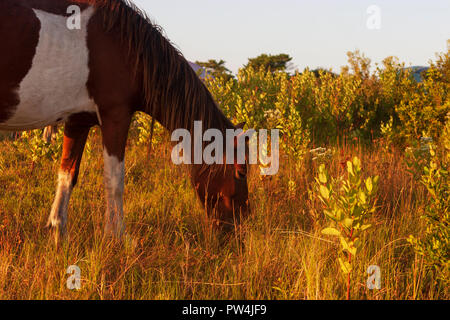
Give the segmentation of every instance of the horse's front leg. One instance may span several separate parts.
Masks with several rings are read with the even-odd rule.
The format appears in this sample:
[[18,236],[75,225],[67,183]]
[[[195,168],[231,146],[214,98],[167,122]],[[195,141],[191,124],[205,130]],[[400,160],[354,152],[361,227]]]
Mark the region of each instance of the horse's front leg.
[[131,114],[119,112],[117,113],[112,112],[110,115],[102,116],[102,131],[104,151],[104,174],[106,197],[106,202],[105,225],[104,229],[106,235],[120,238],[124,232],[123,213],[124,174],[125,176],[124,167],[125,149],[127,140],[129,127],[131,120]]
[[91,127],[86,125],[80,125],[79,123],[69,120],[65,125],[62,157],[59,174],[58,175],[58,184],[56,194],[48,221],[47,227],[53,231],[54,231],[56,244],[58,244],[59,239],[65,235],[67,222],[67,214],[71,193],[77,182],[81,160],[88,135]]

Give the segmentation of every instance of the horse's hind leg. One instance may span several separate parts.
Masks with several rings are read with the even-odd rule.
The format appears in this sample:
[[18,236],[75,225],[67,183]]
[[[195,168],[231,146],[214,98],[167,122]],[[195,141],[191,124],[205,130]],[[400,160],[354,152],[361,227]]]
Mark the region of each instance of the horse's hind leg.
[[48,221],[47,227],[53,230],[55,234],[55,240],[57,244],[59,240],[66,233],[67,213],[70,197],[73,189],[77,182],[78,174],[83,152],[89,132],[91,126],[79,125],[76,121],[69,121],[65,124],[63,151],[59,174],[58,175],[58,184],[55,198]]

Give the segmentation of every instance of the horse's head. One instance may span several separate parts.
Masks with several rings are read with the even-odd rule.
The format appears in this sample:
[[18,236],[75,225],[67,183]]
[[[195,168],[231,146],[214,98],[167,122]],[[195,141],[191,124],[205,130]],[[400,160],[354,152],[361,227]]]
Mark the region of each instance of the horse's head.
[[225,231],[230,231],[244,219],[249,215],[250,211],[248,192],[247,176],[248,172],[248,156],[246,156],[246,162],[243,164],[238,163],[238,138],[235,138],[234,155],[234,159],[233,163],[226,163],[216,168],[212,166],[197,176],[194,180],[197,192],[204,205],[208,215],[215,218],[218,225]]

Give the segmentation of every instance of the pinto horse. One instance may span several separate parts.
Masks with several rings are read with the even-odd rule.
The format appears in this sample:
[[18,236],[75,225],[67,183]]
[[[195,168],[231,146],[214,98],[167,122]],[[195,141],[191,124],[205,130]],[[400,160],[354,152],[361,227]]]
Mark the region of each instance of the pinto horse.
[[[215,128],[225,134],[226,130],[237,128],[220,110],[207,89],[183,56],[162,33],[159,27],[151,22],[147,16],[128,0],[0,0],[0,130],[20,131],[39,128],[65,122],[63,151],[56,194],[48,221],[48,227],[55,232],[57,240],[66,233],[67,213],[71,193],[77,182],[83,151],[91,127],[99,125],[102,133],[106,198],[105,233],[119,238],[124,231],[123,218],[124,164],[125,150],[129,127],[134,113],[138,111],[146,112],[170,131],[181,128],[193,132],[195,121],[202,121],[204,130]],[[214,214],[217,224],[223,227],[235,225],[249,213],[247,176],[247,165],[239,165],[236,160],[232,163],[208,165],[204,163],[190,166],[190,176],[200,200],[209,214]],[[68,12],[68,8],[75,5],[79,10],[79,28],[68,28],[67,21],[71,16]]]

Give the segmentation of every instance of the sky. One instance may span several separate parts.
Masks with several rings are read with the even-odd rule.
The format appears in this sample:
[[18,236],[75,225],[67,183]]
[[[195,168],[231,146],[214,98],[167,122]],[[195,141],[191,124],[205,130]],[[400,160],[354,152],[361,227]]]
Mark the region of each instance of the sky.
[[450,39],[450,0],[314,0],[158,0],[133,0],[138,6],[146,11],[153,21],[163,28],[167,36],[190,61],[225,60],[228,68],[235,73],[248,62],[248,58],[257,56],[263,53],[272,54],[286,53],[293,57],[293,68],[302,70],[306,67],[313,69],[320,67],[339,72],[341,66],[346,65],[348,51],[360,50],[375,63],[379,63],[388,56],[396,56],[407,65],[427,65],[430,59],[435,59],[435,52],[443,52],[447,50],[447,39]]

